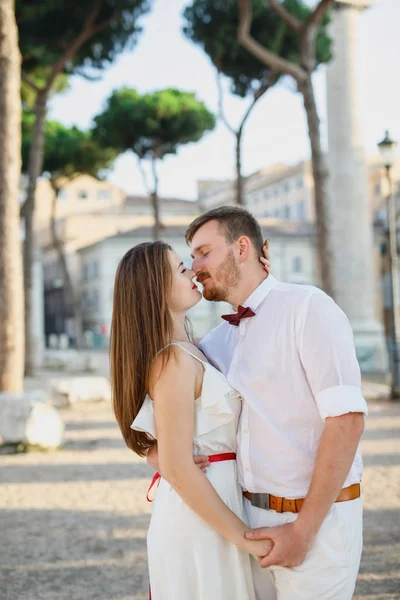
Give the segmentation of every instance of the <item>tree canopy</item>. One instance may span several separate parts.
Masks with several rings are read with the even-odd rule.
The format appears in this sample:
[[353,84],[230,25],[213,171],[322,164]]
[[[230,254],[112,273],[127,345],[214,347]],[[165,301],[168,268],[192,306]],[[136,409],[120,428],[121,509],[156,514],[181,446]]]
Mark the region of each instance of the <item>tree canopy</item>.
[[[184,12],[185,24],[182,30],[190,40],[201,46],[219,71],[231,79],[232,85],[232,92],[242,97],[255,92],[262,82],[268,81],[270,68],[255,57],[239,44],[238,37],[239,13],[237,0],[225,0],[218,2],[211,0],[193,0],[192,4],[187,7]],[[253,18],[251,29],[252,36],[264,46],[268,47],[270,51],[296,63],[300,64],[300,51],[297,37],[265,0],[252,0]],[[329,20],[325,15],[317,37],[317,64],[327,62],[331,59],[331,43],[326,31]],[[311,15],[311,9],[301,0],[284,0],[283,4],[294,16],[304,21]]]
[[200,140],[206,131],[212,130],[215,126],[215,117],[194,94],[174,89],[167,89],[141,95],[135,89],[123,88],[113,92],[106,103],[103,113],[95,117],[94,138],[104,145],[110,144],[121,152],[131,150],[137,157],[146,188],[148,188],[146,175],[142,167],[142,161],[147,159],[151,163],[153,179],[152,191],[148,190],[153,205],[154,219],[153,237],[158,240],[161,228],[159,212],[157,163],[167,155],[176,153],[181,145]]
[[141,95],[134,89],[123,88],[114,92],[109,98],[103,112],[95,118],[94,136],[103,143],[107,143],[123,152],[131,149],[140,159],[161,158],[168,154],[175,154],[180,145],[200,140],[204,133],[213,129],[215,125],[215,117],[193,93],[184,92],[176,89],[167,89]]
[[31,72],[38,67],[53,67],[66,51],[76,46],[76,51],[72,52],[62,69],[64,73],[70,74],[78,68],[88,69],[93,68],[98,69],[111,62],[123,50],[134,47],[142,30],[138,19],[150,10],[152,0],[88,0],[84,2],[80,0],[41,0],[41,2],[26,2],[26,0],[16,0],[16,18],[18,23],[20,48],[23,60],[22,67],[24,72]]
[[[69,128],[55,121],[46,121],[45,130],[43,172],[48,173],[53,183],[64,178],[70,179],[79,174],[88,174],[98,177],[101,171],[109,168],[117,156],[117,151],[109,146],[104,147],[94,140],[90,131],[83,131],[75,126]],[[27,167],[30,142],[34,118],[30,113],[24,111],[22,121],[22,148],[23,170]]]
[[[36,98],[36,90],[24,81],[21,81],[21,98],[23,109],[31,109],[34,107]],[[50,67],[36,67],[29,75],[30,80],[39,88],[44,87],[46,80],[50,72]],[[60,74],[56,79],[51,90],[50,95],[61,93],[69,89],[70,84],[68,76],[65,74]]]

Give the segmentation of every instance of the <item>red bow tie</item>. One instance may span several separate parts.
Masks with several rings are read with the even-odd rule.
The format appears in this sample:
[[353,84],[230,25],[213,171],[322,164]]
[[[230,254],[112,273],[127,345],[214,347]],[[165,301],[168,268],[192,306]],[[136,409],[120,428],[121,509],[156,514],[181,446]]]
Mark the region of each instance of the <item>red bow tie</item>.
[[255,313],[248,307],[244,307],[240,305],[238,307],[238,312],[233,314],[226,315],[222,315],[222,319],[226,320],[230,325],[238,326],[241,320],[241,319],[248,318],[255,316]]

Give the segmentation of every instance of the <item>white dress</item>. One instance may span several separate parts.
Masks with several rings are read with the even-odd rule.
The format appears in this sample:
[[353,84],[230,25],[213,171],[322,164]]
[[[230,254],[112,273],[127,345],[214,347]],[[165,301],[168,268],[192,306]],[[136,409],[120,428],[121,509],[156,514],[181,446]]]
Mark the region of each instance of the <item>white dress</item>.
[[[161,478],[154,503],[147,541],[150,583],[152,600],[255,600],[255,596],[249,555],[239,549],[216,532],[190,509],[167,482]],[[228,383],[223,375],[211,365],[203,361],[181,346],[180,347],[205,365],[201,396],[195,401],[194,454],[209,455],[236,451],[236,432],[241,409],[241,397]],[[212,462],[206,475],[226,505],[243,520],[242,490],[238,483],[236,461]],[[156,439],[156,434],[152,399],[148,395],[132,426],[134,430],[149,432]]]

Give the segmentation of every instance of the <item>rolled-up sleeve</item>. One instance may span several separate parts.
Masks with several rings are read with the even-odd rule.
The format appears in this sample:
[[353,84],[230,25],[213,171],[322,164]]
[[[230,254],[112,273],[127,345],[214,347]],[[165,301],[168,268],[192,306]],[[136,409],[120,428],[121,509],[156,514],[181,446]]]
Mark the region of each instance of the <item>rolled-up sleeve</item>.
[[331,298],[322,292],[316,291],[309,296],[304,303],[299,317],[298,336],[299,352],[302,364],[321,416],[323,420],[329,417],[334,417],[354,412],[367,414],[367,405],[361,390],[361,376],[355,350],[353,334],[349,321],[343,312]]

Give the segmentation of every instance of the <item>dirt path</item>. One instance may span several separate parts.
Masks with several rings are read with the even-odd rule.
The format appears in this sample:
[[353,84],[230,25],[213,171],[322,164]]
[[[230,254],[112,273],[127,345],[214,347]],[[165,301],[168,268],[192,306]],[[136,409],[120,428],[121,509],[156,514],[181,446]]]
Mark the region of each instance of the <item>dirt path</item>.
[[[124,447],[110,410],[106,406],[90,405],[63,412],[66,428],[66,443],[62,451],[21,455],[0,455],[0,600],[147,600],[147,577],[145,539],[151,507],[144,499],[151,472],[142,460],[138,459]],[[364,463],[365,545],[361,570],[355,598],[359,600],[400,600],[400,403],[396,406],[380,401],[371,401],[368,425],[363,442]]]

